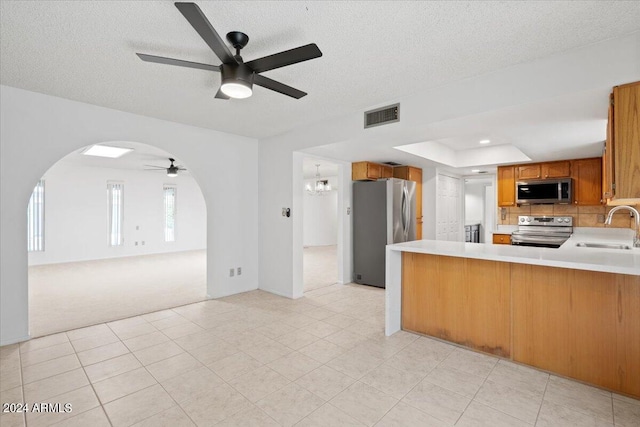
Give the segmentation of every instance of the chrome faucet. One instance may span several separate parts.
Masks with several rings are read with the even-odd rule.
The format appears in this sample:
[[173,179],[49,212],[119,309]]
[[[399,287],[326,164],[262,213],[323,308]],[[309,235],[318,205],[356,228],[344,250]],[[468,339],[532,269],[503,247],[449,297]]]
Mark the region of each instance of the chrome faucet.
[[614,207],[609,213],[605,221],[605,225],[610,225],[612,220],[613,214],[619,210],[625,209],[630,211],[634,215],[635,219],[635,236],[633,242],[633,246],[640,249],[640,213],[634,208],[630,206],[622,205]]

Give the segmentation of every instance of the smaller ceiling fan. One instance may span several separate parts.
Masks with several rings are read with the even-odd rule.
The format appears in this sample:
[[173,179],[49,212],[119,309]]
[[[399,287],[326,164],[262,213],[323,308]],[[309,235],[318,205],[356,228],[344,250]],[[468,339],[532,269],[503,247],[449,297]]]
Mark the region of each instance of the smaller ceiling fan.
[[249,37],[244,33],[237,31],[229,32],[226,37],[235,50],[234,56],[199,7],[194,3],[176,2],[174,4],[209,47],[221,61],[221,65],[206,64],[140,53],[136,53],[141,60],[155,63],[207,70],[221,73],[221,86],[214,98],[223,99],[235,98],[239,99],[251,97],[254,84],[291,97],[297,99],[304,97],[307,93],[266,77],[260,73],[321,57],[323,52],[313,43],[245,62],[239,52],[249,43]]
[[170,161],[170,166],[168,167],[159,166],[155,165],[143,165],[145,166],[152,169],[144,169],[147,170],[155,171],[160,170],[166,170],[167,174],[167,176],[171,177],[175,177],[178,175],[178,171],[186,171],[187,169],[180,166],[178,166],[174,165],[175,159],[171,158],[167,159]]

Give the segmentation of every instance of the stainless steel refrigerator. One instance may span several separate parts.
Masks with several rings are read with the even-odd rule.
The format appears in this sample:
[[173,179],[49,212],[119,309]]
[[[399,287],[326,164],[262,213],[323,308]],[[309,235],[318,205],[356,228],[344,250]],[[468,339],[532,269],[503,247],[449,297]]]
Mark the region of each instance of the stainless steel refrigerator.
[[415,240],[416,236],[416,199],[414,182],[393,178],[384,180],[374,181],[357,181],[353,183],[353,237],[354,283],[385,288],[385,245]]

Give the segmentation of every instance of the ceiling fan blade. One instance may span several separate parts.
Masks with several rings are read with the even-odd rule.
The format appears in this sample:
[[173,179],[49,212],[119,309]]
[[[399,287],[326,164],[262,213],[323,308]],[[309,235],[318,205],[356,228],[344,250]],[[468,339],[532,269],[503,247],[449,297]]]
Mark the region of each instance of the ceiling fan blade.
[[187,3],[177,2],[174,4],[201,37],[223,63],[237,63],[227,46],[221,38],[198,6],[194,3]]
[[307,45],[285,51],[257,59],[247,62],[246,65],[250,67],[254,72],[259,73],[274,69],[317,58],[322,56],[322,53],[314,42]]
[[164,167],[153,165],[143,165],[143,166],[151,168],[162,169],[166,169],[166,167]]
[[216,94],[215,97],[216,98],[226,100],[230,99],[230,97],[226,95],[219,89]]
[[176,59],[157,56],[145,54],[137,53],[135,54],[142,60],[148,62],[178,66],[186,67],[218,72],[220,71],[220,67],[216,65],[212,65],[199,63]]
[[254,74],[254,84],[280,93],[294,98],[299,99],[307,95],[307,93],[281,83],[258,74]]

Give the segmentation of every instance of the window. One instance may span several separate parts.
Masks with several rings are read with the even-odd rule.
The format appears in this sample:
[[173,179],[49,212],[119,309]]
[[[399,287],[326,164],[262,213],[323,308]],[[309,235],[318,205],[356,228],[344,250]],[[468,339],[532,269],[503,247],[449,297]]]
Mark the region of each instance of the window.
[[163,189],[164,191],[164,230],[165,242],[171,242],[175,241],[176,213],[176,196],[177,188],[173,185],[164,185]]
[[27,214],[28,228],[28,251],[44,251],[44,180],[40,180],[35,186],[29,201]]
[[108,196],[108,230],[109,246],[122,246],[124,242],[123,227],[124,193],[124,184],[121,183],[107,182]]

